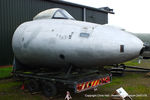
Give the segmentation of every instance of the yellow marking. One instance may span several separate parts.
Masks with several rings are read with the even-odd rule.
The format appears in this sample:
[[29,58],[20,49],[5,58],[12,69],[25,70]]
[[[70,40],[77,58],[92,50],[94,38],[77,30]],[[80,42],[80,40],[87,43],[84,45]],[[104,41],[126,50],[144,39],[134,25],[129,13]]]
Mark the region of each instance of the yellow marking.
[[85,82],[82,86],[82,88],[83,90],[85,86]]
[[94,87],[97,83],[97,79],[94,84]]
[[89,82],[86,84],[87,88],[89,87],[89,83],[91,82]]
[[92,81],[91,86],[93,86],[93,82],[95,81]]
[[96,81],[98,81],[97,84],[98,86],[99,84],[99,80]]

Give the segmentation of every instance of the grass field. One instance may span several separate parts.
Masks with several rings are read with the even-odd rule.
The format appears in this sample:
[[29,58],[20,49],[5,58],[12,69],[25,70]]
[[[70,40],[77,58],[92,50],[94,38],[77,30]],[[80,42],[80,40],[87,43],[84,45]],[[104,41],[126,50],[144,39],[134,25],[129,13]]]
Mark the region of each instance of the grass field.
[[[135,96],[139,96],[137,97],[133,97],[133,100],[150,100],[150,77],[146,76],[146,73],[125,73],[125,75],[121,77],[113,77],[112,82],[109,84],[102,86],[97,89],[99,90],[95,92],[92,90],[76,94],[71,93],[73,100],[110,100],[110,97],[106,97],[114,93],[117,88],[123,87],[130,95]],[[27,92],[25,92],[20,89],[21,85],[21,82],[14,81],[13,79],[7,79],[3,80],[0,80],[0,100],[50,100],[40,94],[37,94],[33,95]],[[126,62],[126,64],[134,66],[142,66],[146,68],[150,67],[150,61],[146,60],[142,61],[141,65],[137,63],[137,59],[136,59],[129,62]],[[0,77],[7,77],[11,75],[11,73],[10,73],[12,69],[10,68],[4,68],[0,69]],[[65,95],[65,91],[64,91],[52,99],[53,100],[64,100]],[[94,95],[98,97],[85,97],[90,95]]]
[[12,69],[11,65],[10,67],[6,67],[0,68],[0,79],[3,78],[10,77],[11,75]]

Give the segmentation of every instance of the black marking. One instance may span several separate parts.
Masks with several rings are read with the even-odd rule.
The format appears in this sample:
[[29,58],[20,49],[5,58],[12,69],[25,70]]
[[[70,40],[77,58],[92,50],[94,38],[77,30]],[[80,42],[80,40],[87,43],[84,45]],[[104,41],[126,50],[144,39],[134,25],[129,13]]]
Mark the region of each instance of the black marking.
[[89,83],[89,86],[91,86],[91,83]]
[[22,41],[24,41],[24,37],[23,36]]
[[66,57],[62,54],[60,54],[59,57],[64,60],[65,58]]
[[124,52],[124,45],[120,45],[120,52]]
[[53,32],[54,32],[54,29],[50,30]]
[[71,39],[72,35],[69,35],[69,39]]

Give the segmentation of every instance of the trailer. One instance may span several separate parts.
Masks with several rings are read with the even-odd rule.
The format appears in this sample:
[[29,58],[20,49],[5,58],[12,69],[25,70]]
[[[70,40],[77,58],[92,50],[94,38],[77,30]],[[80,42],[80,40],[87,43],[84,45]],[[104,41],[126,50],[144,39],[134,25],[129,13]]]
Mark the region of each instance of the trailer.
[[113,76],[123,76],[125,72],[140,72],[141,74],[141,72],[145,73],[150,72],[150,68],[146,68],[137,66],[128,66],[124,64],[118,64],[120,65],[116,64],[118,65],[112,65],[113,67],[106,70],[112,71],[111,72]]
[[40,69],[40,71],[23,71],[17,70],[19,71],[13,71],[13,74],[16,80],[17,78],[18,80],[23,82],[23,86],[28,89],[31,93],[40,92],[42,92],[46,97],[50,97],[55,95],[62,90],[67,89],[67,91],[70,91],[74,93],[78,93],[92,89],[96,88],[96,87],[104,85],[110,83],[112,79],[112,76],[110,72],[106,70],[105,69],[100,71],[98,70],[93,69],[79,70],[79,69],[76,71],[70,71],[72,70],[70,67],[69,70],[67,72],[63,71],[52,71],[44,70]]

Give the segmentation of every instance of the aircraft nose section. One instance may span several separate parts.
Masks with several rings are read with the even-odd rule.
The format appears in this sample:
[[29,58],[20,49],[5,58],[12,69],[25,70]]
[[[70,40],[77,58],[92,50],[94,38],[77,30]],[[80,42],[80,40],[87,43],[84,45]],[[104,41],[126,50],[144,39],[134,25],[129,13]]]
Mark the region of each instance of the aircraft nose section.
[[131,34],[127,33],[125,37],[122,37],[123,41],[124,39],[124,44],[120,44],[120,53],[124,53],[125,57],[129,59],[132,59],[139,56],[142,51],[142,50],[144,46],[143,44],[144,44],[140,39],[135,36]]

